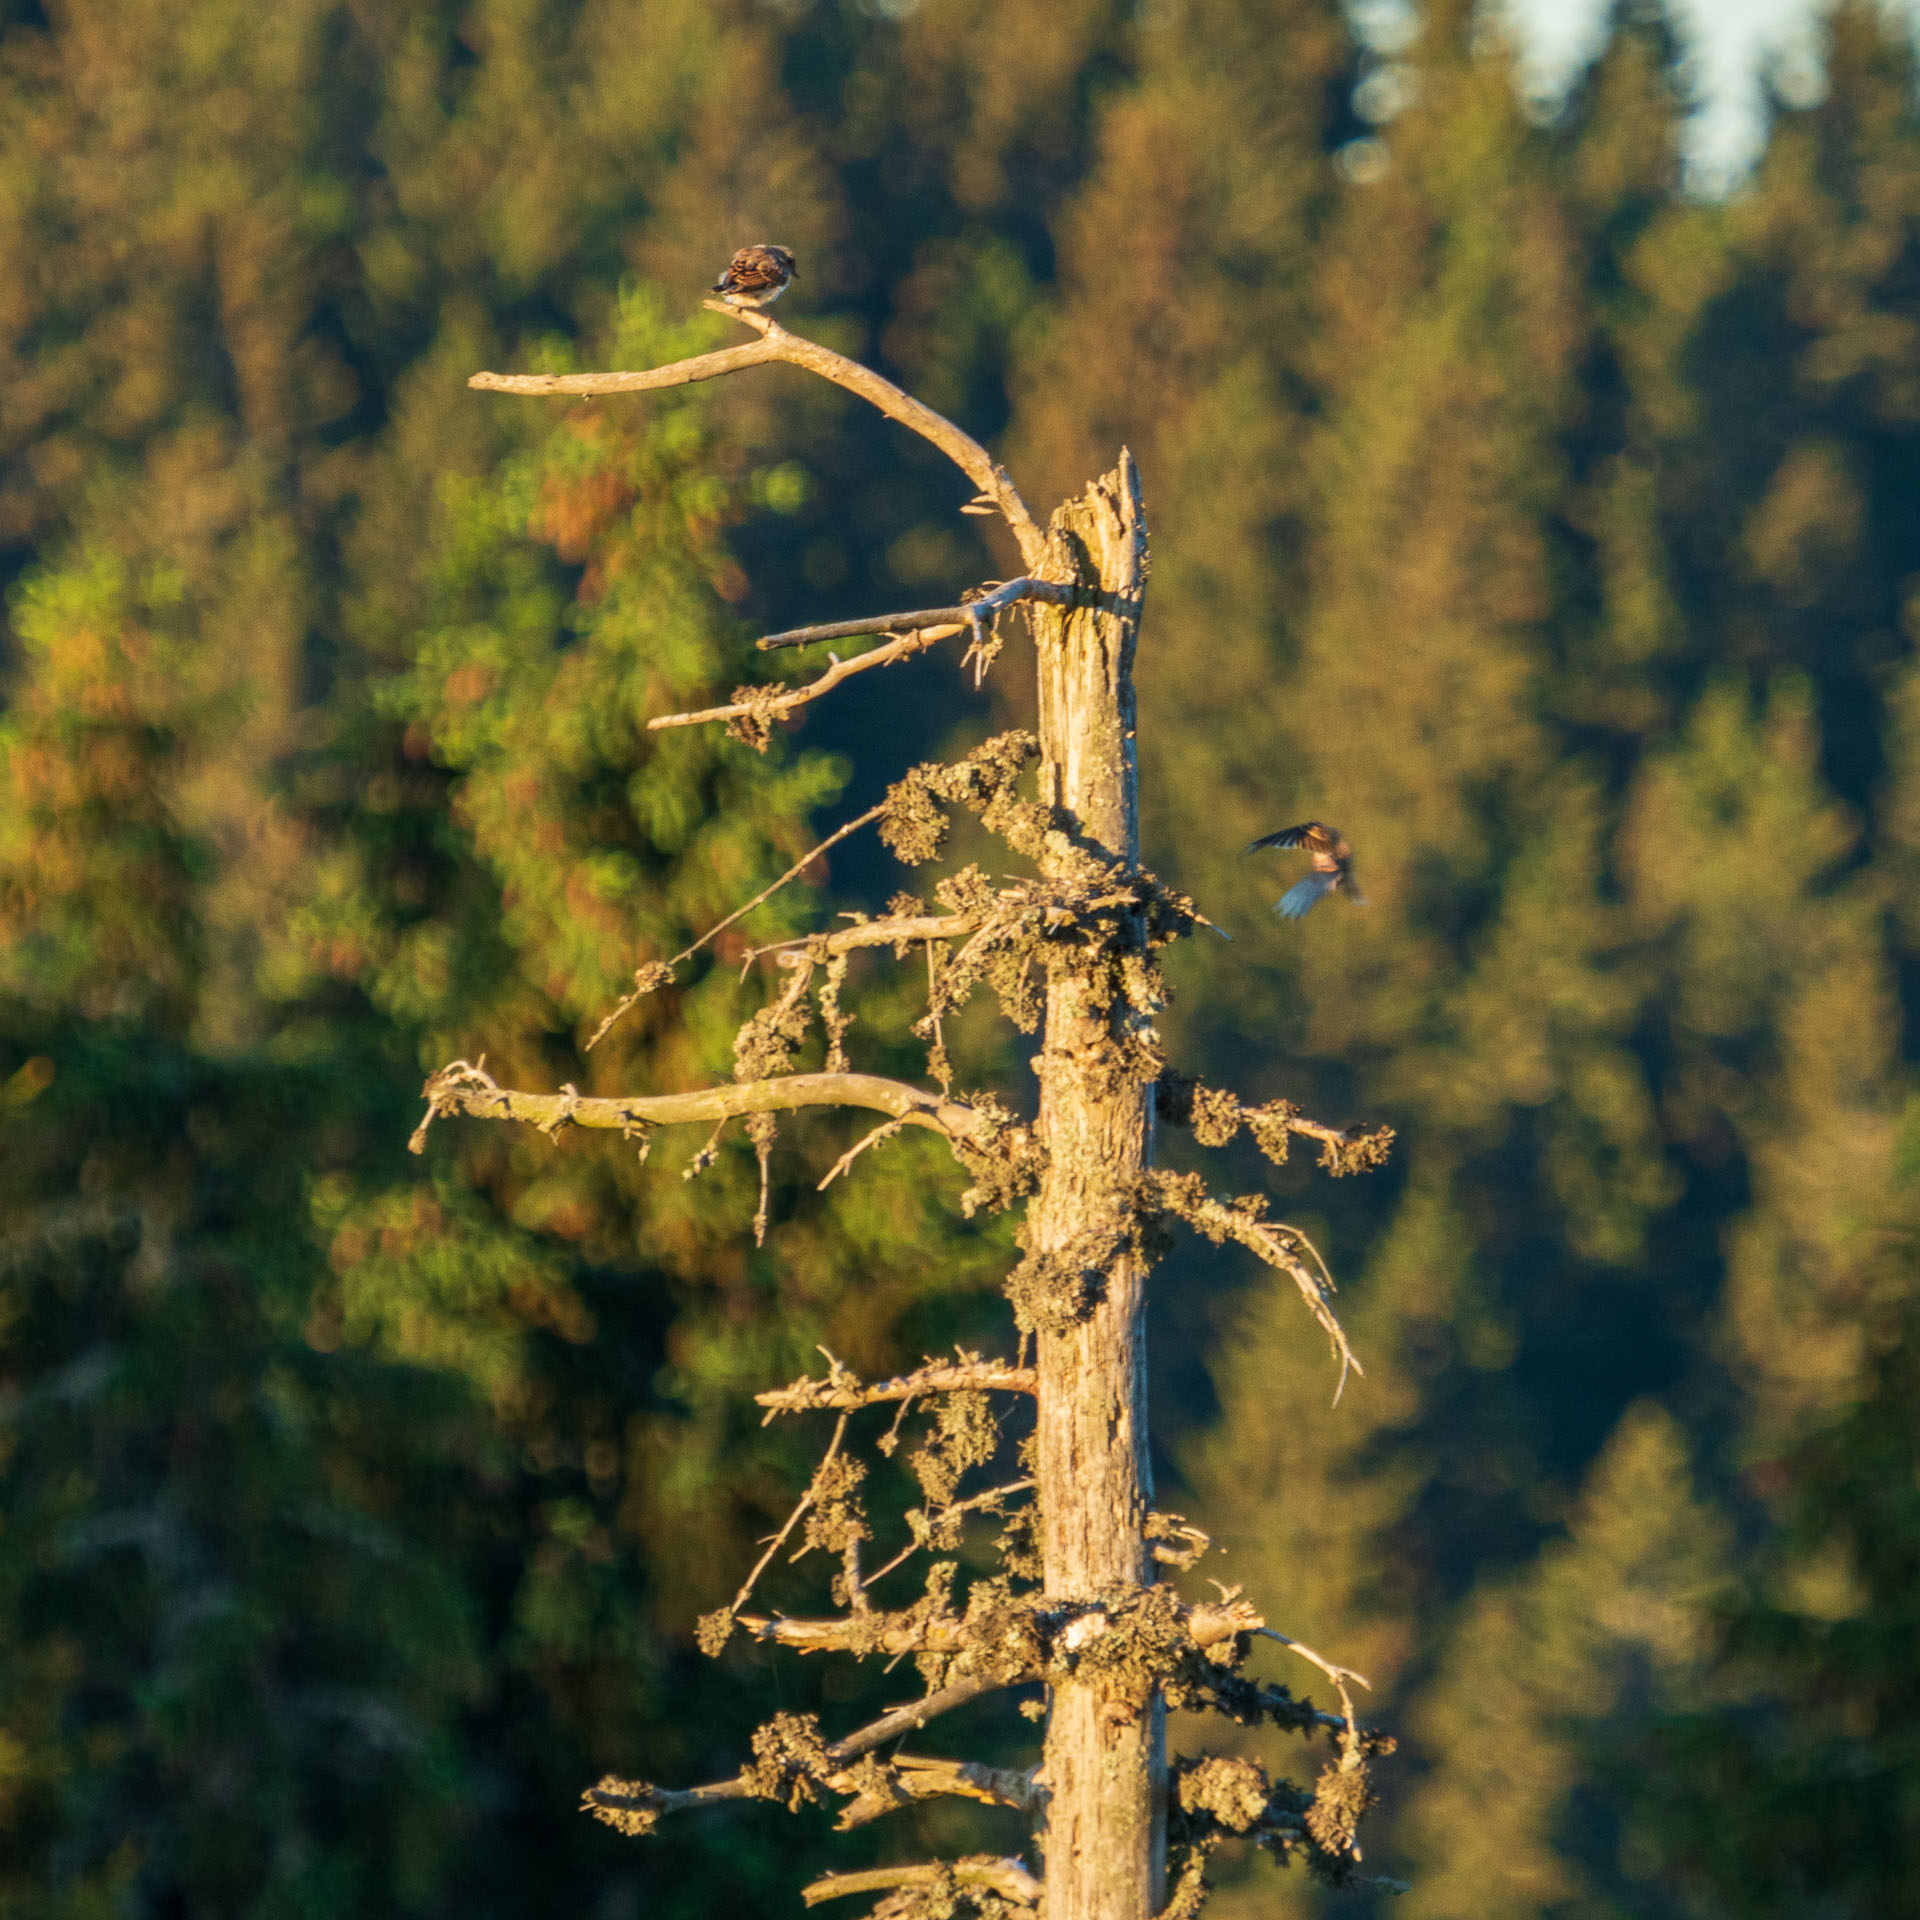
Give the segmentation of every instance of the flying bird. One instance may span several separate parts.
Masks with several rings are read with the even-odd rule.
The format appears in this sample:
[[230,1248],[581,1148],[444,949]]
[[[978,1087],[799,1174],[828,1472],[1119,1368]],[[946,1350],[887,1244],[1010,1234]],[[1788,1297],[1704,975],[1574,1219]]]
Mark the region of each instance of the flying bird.
[[1352,854],[1347,840],[1337,828],[1311,820],[1254,840],[1245,852],[1269,848],[1306,850],[1312,855],[1312,871],[1288,890],[1275,905],[1275,911],[1293,920],[1302,917],[1328,893],[1342,888],[1355,905],[1367,904],[1354,881]]
[[799,274],[793,253],[785,247],[763,243],[744,247],[736,252],[712,289],[731,305],[755,309],[769,307]]

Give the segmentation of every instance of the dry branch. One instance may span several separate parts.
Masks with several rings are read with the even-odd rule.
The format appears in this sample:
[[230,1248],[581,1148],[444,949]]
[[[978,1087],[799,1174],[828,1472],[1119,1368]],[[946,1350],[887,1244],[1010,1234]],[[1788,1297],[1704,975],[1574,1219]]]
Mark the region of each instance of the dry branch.
[[825,1876],[803,1888],[803,1900],[810,1907],[831,1899],[896,1888],[937,1888],[972,1885],[982,1886],[1021,1907],[1036,1908],[1042,1898],[1043,1884],[1016,1859],[972,1856],[949,1862],[887,1867]]
[[1343,1767],[1349,1770],[1359,1765],[1362,1757],[1361,1734],[1348,1685],[1350,1681],[1371,1692],[1371,1682],[1354,1670],[1329,1661],[1304,1643],[1263,1625],[1254,1631],[1261,1637],[1273,1640],[1320,1670],[1333,1682],[1342,1702],[1344,1727],[1341,1743]]
[[[1143,1199],[1151,1208],[1183,1219],[1217,1245],[1230,1239],[1250,1249],[1264,1262],[1292,1278],[1311,1312],[1328,1336],[1341,1370],[1333,1401],[1337,1406],[1349,1371],[1365,1376],[1333,1308],[1331,1279],[1313,1244],[1299,1230],[1264,1218],[1264,1201],[1257,1196],[1224,1202],[1208,1194],[1199,1176],[1152,1172],[1142,1182]],[[1302,1254],[1310,1254],[1320,1271],[1310,1268]]]
[[944,452],[996,507],[1012,533],[1030,570],[1040,565],[1046,542],[1006,471],[971,436],[875,372],[819,344],[787,331],[766,315],[709,300],[702,305],[761,332],[758,343],[709,353],[651,370],[563,375],[474,374],[467,383],[473,389],[528,395],[583,397],[649,391],[693,383],[776,362],[797,365],[858,395]]
[[755,1396],[757,1403],[769,1409],[763,1425],[782,1413],[815,1410],[843,1410],[908,1400],[936,1393],[960,1391],[1002,1391],[1032,1394],[1036,1386],[1033,1369],[999,1362],[929,1363],[915,1372],[878,1382],[866,1383],[838,1367],[824,1379],[809,1379]]
[[[981,1629],[969,1619],[912,1609],[899,1612],[817,1618],[740,1616],[739,1626],[757,1641],[788,1646],[802,1653],[856,1650],[874,1654],[957,1653],[982,1648]],[[1107,1604],[1090,1602],[1026,1608],[1036,1630],[1035,1647],[1042,1663],[1022,1677],[1037,1678],[1055,1647],[1076,1656],[1096,1640],[1120,1627],[1123,1621]],[[1264,1628],[1264,1619],[1252,1605],[1236,1595],[1175,1609],[1193,1645],[1202,1651]],[[1004,1619],[990,1618],[988,1633],[1004,1637]]]
[[707,709],[653,717],[646,725],[651,731],[757,717],[768,723],[824,696],[844,681],[871,669],[899,663],[968,628],[963,622],[913,630],[892,641],[849,660],[835,662],[825,674],[804,686],[784,691],[754,688],[754,697]]
[[525,1122],[551,1135],[568,1125],[635,1135],[652,1126],[721,1122],[742,1116],[823,1107],[861,1108],[884,1113],[906,1125],[932,1130],[951,1142],[983,1140],[989,1124],[974,1107],[897,1081],[860,1073],[799,1074],[758,1081],[730,1083],[680,1094],[590,1099],[569,1086],[552,1095],[501,1089],[482,1066],[456,1060],[429,1077],[423,1090],[429,1109],[409,1144],[414,1152],[423,1151],[425,1131],[433,1119],[452,1114]]
[[888,945],[903,953],[908,947],[930,941],[968,937],[978,930],[982,916],[971,913],[943,913],[913,916],[890,916],[880,919],[859,918],[854,926],[825,934],[808,935],[754,949],[748,955],[749,962],[771,952],[780,955],[777,965],[788,966],[820,963],[837,955]]
[[985,646],[987,622],[1000,612],[1025,599],[1072,605],[1076,589],[1055,583],[1023,578],[998,585],[959,605],[805,627],[764,637],[756,643],[764,651],[879,633],[897,635],[890,642],[847,661],[835,660],[828,672],[804,686],[783,691],[769,687],[742,689],[728,705],[657,717],[648,721],[649,731],[717,722],[745,721],[762,730],[781,717],[824,696],[846,680],[874,668],[893,665],[961,632],[972,631],[976,651]]
[[847,1429],[847,1416],[843,1414],[837,1424],[830,1443],[807,1488],[784,1524],[768,1543],[762,1555],[737,1592],[726,1613],[736,1617],[749,1598],[760,1576],[790,1536],[795,1526],[815,1502],[822,1475],[837,1455]]
[[1335,1128],[1306,1117],[1294,1103],[1283,1099],[1251,1106],[1227,1090],[1208,1088],[1199,1081],[1169,1069],[1162,1073],[1155,1087],[1157,1114],[1171,1124],[1191,1128],[1201,1145],[1224,1146],[1245,1126],[1268,1159],[1284,1165],[1290,1134],[1320,1142],[1322,1167],[1335,1177],[1383,1166],[1394,1138],[1394,1129],[1383,1124]]
[[876,633],[905,634],[941,625],[948,633],[979,624],[1021,601],[1035,601],[1064,606],[1095,603],[1095,597],[1069,584],[1024,577],[981,589],[959,603],[943,607],[820,624],[788,630],[764,637],[755,642],[758,650],[769,651]]
[[[582,1808],[621,1830],[636,1834],[648,1831],[659,1816],[698,1809],[752,1796],[747,1780],[740,1776],[687,1789],[672,1789],[609,1776],[584,1793]],[[823,1748],[824,1761],[837,1768],[950,1712],[1010,1683],[993,1678],[970,1677],[892,1710],[847,1737]]]
[[822,855],[856,831],[880,817],[886,808],[877,806],[841,826],[756,895],[713,926],[669,961],[647,963],[635,972],[635,987],[606,1015],[584,1046],[590,1052],[614,1025],[637,1002],[671,980],[678,965],[695,954],[726,930],[804,873]]

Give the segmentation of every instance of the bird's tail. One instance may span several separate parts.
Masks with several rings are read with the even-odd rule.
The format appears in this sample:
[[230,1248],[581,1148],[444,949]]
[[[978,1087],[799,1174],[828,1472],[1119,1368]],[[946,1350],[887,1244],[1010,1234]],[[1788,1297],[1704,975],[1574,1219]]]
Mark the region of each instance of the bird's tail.
[[1299,881],[1275,903],[1274,911],[1290,919],[1300,919],[1332,889],[1335,877],[1327,874],[1313,873]]

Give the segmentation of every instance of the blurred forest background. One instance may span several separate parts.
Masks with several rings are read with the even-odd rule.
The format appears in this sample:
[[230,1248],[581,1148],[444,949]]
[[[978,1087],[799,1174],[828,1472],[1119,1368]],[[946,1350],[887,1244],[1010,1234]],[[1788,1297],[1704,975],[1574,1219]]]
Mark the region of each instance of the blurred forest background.
[[[577,410],[467,393],[474,369],[642,363],[725,339],[697,298],[737,243],[785,241],[804,272],[780,317],[882,365],[1001,449],[1040,512],[1132,445],[1143,464],[1157,560],[1140,662],[1149,860],[1235,935],[1175,954],[1174,1057],[1243,1091],[1401,1130],[1392,1170],[1348,1183],[1237,1166],[1328,1248],[1367,1373],[1344,1397],[1288,1282],[1202,1248],[1160,1270],[1154,1331],[1160,1502],[1205,1523],[1273,1621],[1373,1676],[1372,1714],[1403,1737],[1368,1862],[1413,1880],[1403,1920],[1920,1913],[1920,1116],[1910,1039],[1920,950],[1920,112],[1907,37],[1863,0],[1830,11],[1823,86],[1773,103],[1763,159],[1729,197],[1690,197],[1676,156],[1688,78],[1658,0],[1618,0],[1604,50],[1550,119],[1524,101],[1507,43],[1459,0],[1370,47],[1322,0],[0,0],[0,1447],[0,1914],[146,1917],[789,1913],[803,1871],[951,1834],[1015,1850],[1016,1816],[929,1810],[846,1841],[751,1806],[627,1842],[574,1811],[605,1767],[681,1783],[729,1772],[770,1710],[906,1698],[911,1674],[846,1680],[760,1648],[705,1662],[690,1640],[797,1492],[814,1434],[760,1428],[749,1395],[837,1355],[879,1369],[958,1340],[1003,1345],[1004,1226],[959,1222],[955,1170],[903,1139],[819,1198],[833,1123],[787,1130],[767,1247],[751,1246],[752,1155],[683,1184],[685,1154],[445,1125],[408,1158],[424,1070],[482,1050],[504,1083],[660,1090],[729,1074],[741,947],[578,1057],[637,960],[675,951],[925,753],[1019,711],[1020,641],[977,699],[938,658],[861,682],[767,757],[642,719],[733,686],[754,630],[942,599],[1009,564],[930,450],[795,371]],[[1272,921],[1282,864],[1235,857],[1253,834],[1311,815],[1347,830],[1372,907]],[[848,849],[823,888],[748,923],[760,939],[897,884],[883,855]],[[1219,1912],[1320,1913],[1319,1897],[1265,1864],[1227,1872]],[[1025,1051],[983,1020],[960,1035],[965,1081],[1018,1083]],[[879,1053],[901,1042],[912,995],[878,972],[863,990]]]

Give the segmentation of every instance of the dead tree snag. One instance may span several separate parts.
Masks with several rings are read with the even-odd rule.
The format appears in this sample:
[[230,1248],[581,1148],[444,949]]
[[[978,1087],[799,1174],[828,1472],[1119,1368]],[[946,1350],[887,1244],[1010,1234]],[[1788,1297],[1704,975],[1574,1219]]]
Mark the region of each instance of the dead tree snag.
[[[769,1418],[833,1412],[832,1437],[793,1513],[731,1601],[698,1623],[701,1647],[717,1654],[736,1633],[798,1649],[916,1661],[924,1695],[833,1741],[811,1715],[775,1715],[737,1777],[683,1790],[610,1776],[586,1792],[586,1809],[623,1832],[644,1835],[665,1815],[753,1797],[797,1806],[839,1799],[846,1828],[934,1795],[959,1795],[1026,1814],[1038,1848],[1033,1861],[987,1856],[829,1876],[804,1889],[807,1903],[878,1892],[877,1917],[1038,1911],[1051,1920],[1138,1920],[1197,1911],[1212,1848],[1237,1835],[1338,1885],[1359,1885],[1355,1824],[1368,1803],[1367,1761],[1391,1745],[1355,1721],[1347,1671],[1275,1631],[1237,1590],[1187,1604],[1158,1575],[1200,1559],[1206,1536],[1152,1507],[1145,1416],[1144,1287],[1166,1221],[1178,1217],[1215,1242],[1233,1238],[1291,1277],[1334,1346],[1342,1380],[1356,1366],[1333,1308],[1331,1278],[1305,1235],[1267,1217],[1260,1198],[1218,1198],[1200,1178],[1155,1172],[1150,1161],[1157,1118],[1219,1146],[1244,1127],[1276,1162],[1296,1135],[1317,1140],[1331,1174],[1378,1165],[1391,1134],[1312,1122],[1285,1101],[1252,1107],[1173,1072],[1154,1025],[1164,997],[1157,952],[1205,920],[1139,864],[1134,663],[1147,584],[1148,542],[1139,477],[1129,454],[1039,529],[1009,477],[974,440],[878,375],[754,313],[707,303],[760,334],[758,342],[643,372],[557,377],[476,375],[471,385],[497,391],[581,396],[648,391],[782,361],[835,381],[945,451],[1009,527],[1027,572],[934,608],[769,635],[764,651],[874,635],[880,642],[797,688],[744,685],[725,704],[653,719],[654,729],[713,723],[764,749],[774,721],[861,673],[892,666],[963,634],[976,676],[1001,653],[1000,622],[1022,618],[1033,640],[1040,733],[999,735],[959,761],[910,768],[878,806],[822,845],[870,823],[909,867],[939,854],[953,807],[969,810],[1027,871],[991,877],[972,865],[884,915],[754,952],[774,962],[768,1002],[739,1030],[730,1085],[608,1098],[501,1088],[480,1063],[452,1062],[426,1083],[427,1115],[520,1121],[556,1137],[572,1126],[619,1130],[646,1150],[657,1127],[742,1124],[763,1166],[781,1117],[820,1105],[866,1108],[880,1121],[827,1175],[828,1183],[904,1126],[939,1133],[968,1177],[963,1209],[1027,1206],[1007,1292],[1021,1336],[1014,1359],[968,1354],[872,1383],[840,1367],[758,1396]],[[881,947],[927,971],[927,1086],[855,1071],[841,994],[851,954]],[[935,1718],[1010,1686],[1047,1687],[1045,1753],[1029,1772],[879,1751]],[[1025,1123],[988,1092],[955,1090],[940,1020],[984,984],[1023,1033],[1041,1025],[1038,1113]],[[1169,1704],[1332,1741],[1332,1753],[1310,1789],[1235,1756],[1166,1763],[1165,1718]],[[922,1491],[903,1547],[874,1569],[855,1423],[887,1410],[874,1445],[891,1454],[910,1416],[923,1434],[907,1462]],[[747,1611],[763,1571],[787,1547],[829,1556],[835,1614],[812,1620]],[[1338,1714],[1239,1674],[1256,1635],[1275,1639],[1328,1676],[1341,1703]],[[1017,1478],[969,1487],[1000,1453],[993,1395],[1032,1397],[1036,1424]],[[998,1524],[1001,1573],[961,1586],[950,1552],[979,1521]],[[644,964],[600,1032],[720,931],[680,954]],[[903,1602],[894,1577],[917,1554],[927,1557],[920,1598]],[[793,1070],[817,1024],[825,1070]]]

